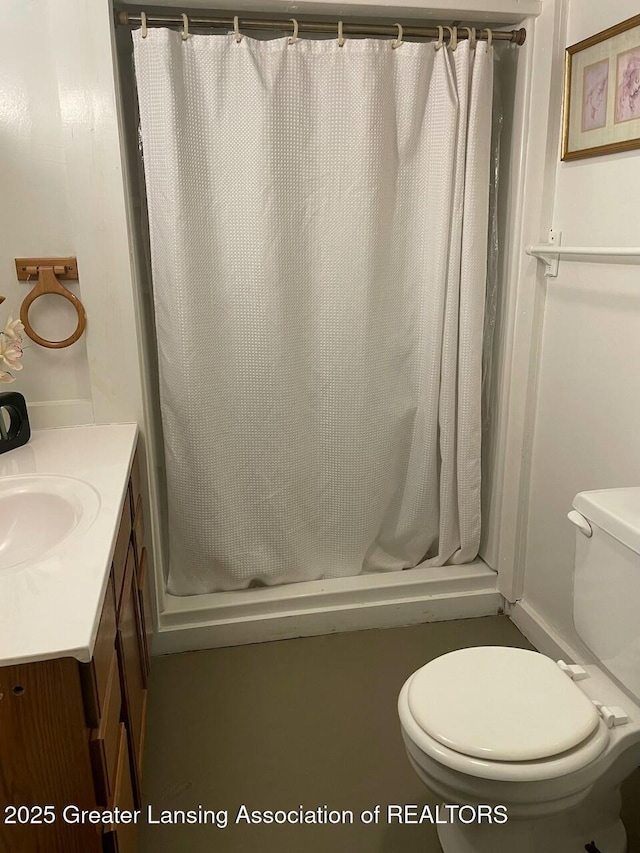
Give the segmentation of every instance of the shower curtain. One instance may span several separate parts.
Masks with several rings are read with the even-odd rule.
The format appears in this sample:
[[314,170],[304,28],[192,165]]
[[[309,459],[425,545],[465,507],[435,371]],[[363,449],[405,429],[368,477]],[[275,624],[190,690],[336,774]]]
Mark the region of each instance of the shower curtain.
[[461,42],[455,51],[429,43],[403,43],[395,49],[385,40],[258,40],[230,35],[192,35],[185,39],[167,28],[133,33],[149,223],[167,483],[170,560],[168,591],[183,595],[471,561],[477,554],[480,532],[481,361],[486,272],[492,88],[492,48]]

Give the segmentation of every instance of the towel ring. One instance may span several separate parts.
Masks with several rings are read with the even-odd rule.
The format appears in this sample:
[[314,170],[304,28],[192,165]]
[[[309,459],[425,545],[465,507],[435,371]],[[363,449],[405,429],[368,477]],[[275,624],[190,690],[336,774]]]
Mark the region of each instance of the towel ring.
[[147,16],[145,12],[140,12],[141,26],[141,37],[146,38],[148,34],[147,21]]
[[[44,347],[52,349],[59,349],[67,347],[76,342],[84,333],[86,326],[86,312],[80,300],[58,280],[57,275],[63,274],[66,270],[64,266],[40,266],[26,267],[25,271],[29,276],[38,274],[38,282],[22,302],[20,316],[25,332],[31,340]],[[66,339],[59,341],[50,341],[41,337],[32,327],[29,320],[29,310],[34,301],[45,294],[56,294],[65,298],[71,303],[76,311],[78,319],[75,331]]]
[[342,48],[345,43],[345,39],[343,35],[343,22],[338,20],[337,30],[338,28],[338,37],[337,35],[338,46]]
[[293,25],[293,31],[292,35],[288,39],[288,45],[292,45],[296,43],[298,39],[298,32],[299,28],[298,21],[292,18],[290,20]]
[[391,44],[392,49],[395,49],[401,46],[403,42],[403,27],[399,22],[394,25],[398,28],[398,33],[396,38]]
[[239,18],[236,14],[233,19],[235,38],[236,43],[240,43],[244,36],[240,33],[239,26]]
[[187,14],[183,13],[181,15],[183,22],[183,29],[181,34],[182,40],[187,40],[189,37],[189,19]]

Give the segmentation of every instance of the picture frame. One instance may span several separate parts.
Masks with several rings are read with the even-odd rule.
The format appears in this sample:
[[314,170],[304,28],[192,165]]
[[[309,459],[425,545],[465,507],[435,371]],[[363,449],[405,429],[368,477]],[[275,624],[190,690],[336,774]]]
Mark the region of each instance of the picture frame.
[[640,15],[637,15],[571,46],[566,48],[562,148],[561,160],[566,161],[615,153],[640,148]]

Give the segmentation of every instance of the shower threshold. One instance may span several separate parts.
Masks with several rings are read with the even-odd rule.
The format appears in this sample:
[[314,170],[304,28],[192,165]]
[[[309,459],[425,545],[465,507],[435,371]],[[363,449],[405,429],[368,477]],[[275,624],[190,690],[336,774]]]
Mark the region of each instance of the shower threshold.
[[189,596],[162,595],[158,629],[154,639],[154,653],[160,654],[373,628],[396,627],[426,622],[494,615],[502,611],[505,602],[497,588],[497,573],[478,559],[466,565],[409,569],[401,572],[368,574],[351,577]]

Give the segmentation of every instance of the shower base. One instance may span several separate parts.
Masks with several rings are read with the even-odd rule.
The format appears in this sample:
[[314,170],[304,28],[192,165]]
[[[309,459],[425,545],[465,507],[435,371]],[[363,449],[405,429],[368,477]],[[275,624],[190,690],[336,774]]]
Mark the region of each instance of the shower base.
[[159,597],[160,610],[158,629],[154,638],[153,653],[161,654],[374,628],[397,627],[428,622],[493,615],[503,611],[504,600],[497,588],[497,574],[479,559],[466,565],[409,569],[405,571],[298,583],[273,587],[181,597],[163,593]]

